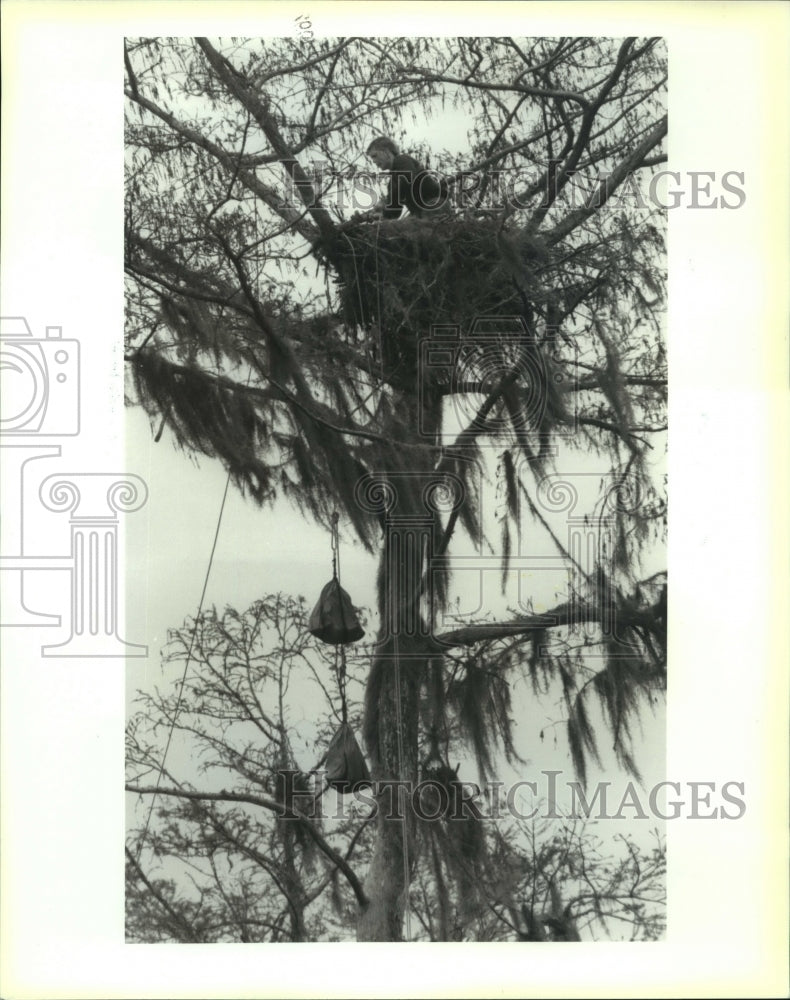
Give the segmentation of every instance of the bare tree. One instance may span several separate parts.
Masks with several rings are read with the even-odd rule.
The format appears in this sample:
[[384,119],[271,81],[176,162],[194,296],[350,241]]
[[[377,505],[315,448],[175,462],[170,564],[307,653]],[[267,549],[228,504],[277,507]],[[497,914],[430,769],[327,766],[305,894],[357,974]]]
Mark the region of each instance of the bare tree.
[[[353,938],[357,911],[368,904],[360,875],[371,862],[376,804],[326,790],[315,746],[327,746],[341,718],[336,712],[343,682],[330,655],[308,634],[304,602],[273,595],[255,603],[243,613],[210,611],[171,633],[166,662],[177,669],[169,691],[141,694],[127,728],[128,789],[137,795],[136,823],[127,846],[127,938],[134,941],[237,942],[341,940]],[[429,798],[444,786],[450,796],[457,785],[457,773],[443,774],[435,762],[422,768],[422,811],[417,825],[411,905],[414,940],[577,940],[604,936],[652,939],[663,929],[663,844],[646,853],[624,837],[619,853],[592,836],[580,821],[525,821],[438,808]],[[365,657],[350,656],[346,680],[347,718],[358,725]],[[308,692],[316,692],[309,701],[318,724],[315,735],[298,712]],[[161,770],[161,733],[172,733],[172,767]],[[452,742],[453,752],[464,745],[460,737]]]

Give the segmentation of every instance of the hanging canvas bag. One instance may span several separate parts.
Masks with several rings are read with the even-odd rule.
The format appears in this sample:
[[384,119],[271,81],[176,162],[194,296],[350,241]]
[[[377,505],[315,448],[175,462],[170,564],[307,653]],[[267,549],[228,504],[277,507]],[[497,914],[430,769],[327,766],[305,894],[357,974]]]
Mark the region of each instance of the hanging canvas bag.
[[370,786],[371,778],[366,762],[350,726],[346,723],[342,723],[330,742],[325,763],[327,785],[341,794],[347,794],[361,787]]
[[309,631],[321,641],[335,645],[354,642],[363,637],[364,631],[360,625],[355,613],[349,596],[341,587],[336,575],[323,589],[309,619]]

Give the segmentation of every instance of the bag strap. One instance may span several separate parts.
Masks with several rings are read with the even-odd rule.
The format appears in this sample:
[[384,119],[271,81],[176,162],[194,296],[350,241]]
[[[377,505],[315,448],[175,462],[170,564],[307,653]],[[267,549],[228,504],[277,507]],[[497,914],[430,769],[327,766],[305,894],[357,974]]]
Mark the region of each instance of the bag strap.
[[[339,535],[338,523],[339,515],[337,511],[333,511],[332,516],[331,534],[332,564],[333,580],[337,585],[341,625],[344,633],[348,632],[344,608],[343,593],[340,578]],[[346,662],[344,644],[335,645],[335,669],[341,701],[341,717],[343,725],[347,724],[348,715],[346,693]]]

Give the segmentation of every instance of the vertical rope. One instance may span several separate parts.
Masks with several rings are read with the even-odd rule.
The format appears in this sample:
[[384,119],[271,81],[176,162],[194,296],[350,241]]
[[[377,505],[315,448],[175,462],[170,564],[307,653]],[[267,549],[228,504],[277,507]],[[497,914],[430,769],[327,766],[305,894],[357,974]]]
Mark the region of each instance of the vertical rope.
[[[346,630],[346,625],[342,593],[342,588],[340,574],[340,557],[339,530],[338,526],[339,516],[338,511],[333,511],[331,519],[331,533],[332,567],[333,579],[336,583],[339,591],[338,598],[342,626]],[[346,692],[346,677],[347,669],[344,643],[340,643],[335,646],[334,671],[336,675],[341,702],[341,721],[344,726],[348,723],[348,710]]]
[[[401,688],[400,666],[397,636],[394,636],[395,680],[396,703],[395,707],[397,738],[397,747],[399,778],[400,782],[404,780],[402,723]],[[410,869],[408,835],[408,821],[407,817],[408,799],[404,805],[403,828],[403,866],[404,888],[404,903],[406,938],[407,942],[411,940],[410,897]],[[400,796],[400,785],[397,792]]]
[[161,780],[172,739],[175,725],[180,710],[184,687],[193,649],[214,557],[219,533],[232,474],[228,473],[215,530],[213,541],[198,607],[192,631],[175,707],[169,729],[166,743],[157,775],[154,793],[153,793],[144,828],[138,843],[135,861],[139,862],[147,835]]
[[341,721],[346,726],[348,722],[348,713],[346,691],[346,666],[345,647],[341,644],[339,648],[340,654],[340,667],[338,675],[339,681],[339,686],[341,698]]
[[339,515],[337,511],[333,511],[331,518],[331,538],[332,566],[333,578],[340,584],[339,535],[338,524],[339,519]]
[[384,350],[383,346],[384,338],[382,323],[381,296],[379,269],[379,243],[380,221],[377,219],[375,223],[375,236],[374,241],[375,251],[374,255],[376,271],[377,313],[377,327],[379,335],[379,360],[382,376],[385,374],[384,369]]
[[[364,321],[366,312],[365,308],[357,263],[357,257],[354,245],[345,231],[342,231],[342,235],[351,249],[351,257],[354,270],[357,295],[360,310],[358,320],[363,329],[363,341],[367,357],[368,365],[368,375],[373,379],[373,360],[370,349],[369,337],[365,336],[364,327]],[[354,337],[354,342],[356,345],[356,326],[355,324]]]
[[[393,634],[393,640],[395,687],[395,708],[397,743],[398,777],[401,782],[405,778],[403,741],[402,694],[400,666],[397,634]],[[405,934],[407,942],[411,940],[410,889],[410,856],[408,838],[407,802],[404,806],[403,831],[403,868],[404,890]],[[382,328],[381,311],[381,295],[379,269],[379,237],[380,219],[375,222],[374,255],[376,272],[377,314],[377,325],[379,333],[382,374],[384,369],[383,358],[384,351],[383,346],[385,334]],[[364,308],[356,263],[356,255],[352,242],[344,235],[351,248],[361,310],[364,314]],[[337,536],[337,515],[333,517],[333,571],[336,564]],[[343,709],[345,722],[345,694],[343,690]]]
[[[396,631],[393,636],[395,687],[395,707],[397,738],[398,777],[401,781],[405,779],[403,740],[402,697],[399,651]],[[403,831],[403,868],[404,892],[405,937],[407,941],[411,941],[410,886],[410,856],[408,838],[408,821],[406,811],[410,803],[408,799],[404,806]],[[379,242],[380,220],[375,222],[375,251],[376,283],[380,361],[383,375],[384,373],[384,339],[385,335],[382,325],[381,294],[379,268]],[[399,623],[394,622],[397,631]]]
[[[177,719],[181,705],[184,687],[191,659],[211,571],[232,475],[229,470],[226,480],[205,576],[182,675],[175,707],[169,728],[166,743],[157,773],[157,779],[143,830],[137,846],[135,862],[139,863],[149,828]],[[259,226],[258,204],[255,198],[254,203],[255,231],[256,235],[255,280],[256,297],[260,295],[260,260],[258,256]],[[167,414],[162,419],[162,424],[154,440],[160,440]],[[249,387],[253,369],[249,367],[246,384]]]

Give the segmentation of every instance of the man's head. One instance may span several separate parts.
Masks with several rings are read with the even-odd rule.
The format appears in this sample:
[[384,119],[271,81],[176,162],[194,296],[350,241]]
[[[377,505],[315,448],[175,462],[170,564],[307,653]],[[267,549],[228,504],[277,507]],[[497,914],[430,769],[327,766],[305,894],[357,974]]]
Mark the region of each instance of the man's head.
[[373,140],[369,145],[367,149],[367,154],[369,157],[379,169],[389,169],[398,153],[398,148],[392,140],[384,136],[380,136]]

